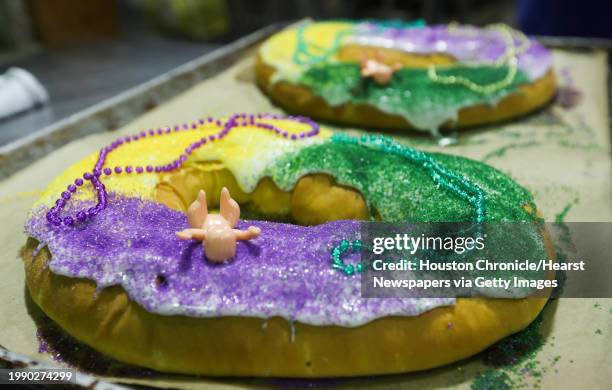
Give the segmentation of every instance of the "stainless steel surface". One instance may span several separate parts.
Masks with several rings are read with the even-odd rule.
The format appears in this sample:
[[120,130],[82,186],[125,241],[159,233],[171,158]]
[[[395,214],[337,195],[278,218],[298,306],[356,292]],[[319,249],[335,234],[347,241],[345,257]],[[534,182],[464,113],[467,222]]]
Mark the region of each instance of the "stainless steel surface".
[[114,130],[128,123],[142,114],[192,86],[200,81],[214,76],[235,62],[250,48],[285,26],[284,22],[268,26],[163,74],[151,80],[92,106],[6,145],[0,146],[0,179],[7,177],[21,168],[67,143],[84,136],[95,133]]
[[45,105],[19,114],[0,119],[0,146],[5,145],[116,95],[220,47],[222,44],[180,40],[148,32],[129,33],[119,39],[113,40],[98,39],[53,49],[42,48],[37,52],[25,55],[21,58],[3,58],[0,54],[0,73],[7,67],[18,67],[27,70],[37,78],[49,92],[50,99]]

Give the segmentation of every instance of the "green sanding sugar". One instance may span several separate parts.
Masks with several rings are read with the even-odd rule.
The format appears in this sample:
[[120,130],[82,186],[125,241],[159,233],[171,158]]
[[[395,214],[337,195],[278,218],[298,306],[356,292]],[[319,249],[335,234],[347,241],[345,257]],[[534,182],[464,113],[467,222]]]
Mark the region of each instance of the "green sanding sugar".
[[[417,128],[434,131],[447,121],[455,120],[460,109],[481,104],[493,104],[516,89],[521,84],[529,82],[527,76],[519,70],[512,84],[492,94],[477,93],[460,85],[450,85],[432,82],[427,73],[427,69],[405,67],[395,72],[389,84],[382,86],[369,79],[361,78],[359,63],[326,63],[311,67],[302,76],[299,82],[332,105],[338,105],[346,103],[369,104],[385,112],[402,116]],[[441,67],[437,72],[439,76],[455,76],[468,79],[479,85],[487,85],[503,79],[509,71],[507,67],[454,65],[446,67]]]
[[471,386],[472,390],[509,390],[514,388],[514,382],[506,372],[500,371],[490,370],[478,376],[473,382]]
[[[353,187],[362,193],[368,203],[372,215],[386,221],[432,222],[437,221],[471,221],[474,213],[472,205],[451,191],[438,187],[426,171],[424,166],[399,155],[353,143],[340,143],[337,136],[328,142],[311,146],[278,161],[267,173],[282,189],[291,190],[299,178],[307,174],[323,172],[331,174],[339,184]],[[447,171],[462,176],[466,181],[478,186],[486,196],[485,221],[532,221],[536,219],[535,214],[525,211],[525,204],[535,211],[532,195],[506,175],[485,164],[459,157],[439,154],[428,154]],[[535,378],[541,377],[545,370],[534,357],[544,342],[538,330],[543,319],[541,314],[526,329],[503,340],[482,354],[484,363],[496,367],[480,374],[472,384],[472,389],[508,389],[525,386],[525,375]]]
[[[528,377],[533,381],[532,385],[539,385],[542,377],[550,369],[535,358],[545,343],[539,331],[543,320],[543,312],[524,330],[508,337],[495,344],[481,354],[484,363],[494,368],[481,373],[475,378],[471,385],[472,390],[487,389],[508,389],[523,388],[528,386]],[[558,355],[551,359],[550,367],[554,366],[562,357]]]
[[[414,222],[461,222],[473,220],[474,210],[473,206],[450,191],[438,187],[422,166],[412,163],[403,157],[359,145],[330,141],[303,149],[296,153],[283,158],[270,168],[266,175],[271,177],[284,190],[291,190],[299,178],[310,173],[330,173],[339,184],[353,187],[362,193],[367,201],[372,215],[389,222],[409,221]],[[487,165],[460,157],[438,154],[429,154],[440,164],[448,170],[460,175],[477,185],[484,191],[486,199],[485,221],[532,221],[536,217],[524,210],[525,204],[535,211],[535,207],[531,194],[506,175]]]
[[556,223],[560,223],[564,222],[566,217],[570,210],[573,206],[574,205],[578,203],[578,197],[571,202],[565,205],[561,212],[556,215],[555,217],[555,221]]
[[537,351],[539,351],[544,344],[544,340],[539,332],[543,319],[543,315],[541,312],[530,325],[519,333],[512,335],[500,341],[489,348],[482,353],[483,362],[488,365],[496,367],[500,367],[519,364],[528,360],[534,357]]
[[485,155],[482,159],[483,163],[493,158],[499,158],[504,156],[508,151],[516,149],[522,149],[540,145],[534,141],[528,141],[526,142],[521,142],[505,145],[490,152]]

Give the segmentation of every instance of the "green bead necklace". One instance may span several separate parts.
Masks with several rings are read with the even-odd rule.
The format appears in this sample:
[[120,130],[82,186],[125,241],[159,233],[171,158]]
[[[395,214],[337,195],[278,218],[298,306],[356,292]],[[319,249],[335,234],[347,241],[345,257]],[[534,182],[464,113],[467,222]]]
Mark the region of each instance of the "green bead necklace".
[[[445,168],[429,155],[425,153],[409,147],[398,144],[391,139],[380,135],[364,135],[358,138],[336,133],[331,138],[331,142],[366,146],[378,150],[403,157],[418,166],[423,168],[436,185],[443,188],[469,203],[474,209],[474,222],[479,223],[484,222],[485,214],[485,193],[479,186],[466,178]],[[360,240],[355,240],[351,245],[348,240],[344,239],[339,244],[331,249],[332,267],[339,270],[348,276],[362,272],[362,265],[359,261],[355,266],[343,262],[342,255],[350,249],[358,252],[363,246]]]

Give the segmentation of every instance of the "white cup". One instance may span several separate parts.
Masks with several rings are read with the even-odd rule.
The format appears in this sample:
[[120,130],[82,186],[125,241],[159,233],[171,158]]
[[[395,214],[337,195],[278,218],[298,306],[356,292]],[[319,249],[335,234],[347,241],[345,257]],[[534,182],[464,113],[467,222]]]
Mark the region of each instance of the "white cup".
[[20,68],[13,67],[8,69],[6,73],[0,77],[0,119],[29,109],[35,106],[46,103],[49,99],[48,93],[42,85],[32,74],[25,70]]

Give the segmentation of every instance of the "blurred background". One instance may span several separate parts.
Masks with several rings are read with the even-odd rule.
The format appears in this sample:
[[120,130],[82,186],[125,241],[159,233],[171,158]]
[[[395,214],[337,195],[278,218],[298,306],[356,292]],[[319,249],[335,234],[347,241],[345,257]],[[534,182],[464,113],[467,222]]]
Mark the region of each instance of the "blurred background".
[[[238,0],[0,0],[0,74],[29,85],[31,99],[37,110],[19,110],[16,102],[0,101],[0,146],[5,145],[32,131],[37,130],[104,100],[217,48],[236,38],[273,23],[294,21],[301,18],[375,18],[408,20],[422,18],[429,24],[455,21],[479,25],[502,22],[521,29],[529,34],[552,36],[586,36],[606,38],[611,36],[612,2],[588,0],[578,2],[563,0],[502,0],[498,1],[476,0],[264,0],[258,1]],[[19,74],[15,67],[26,71]]]

